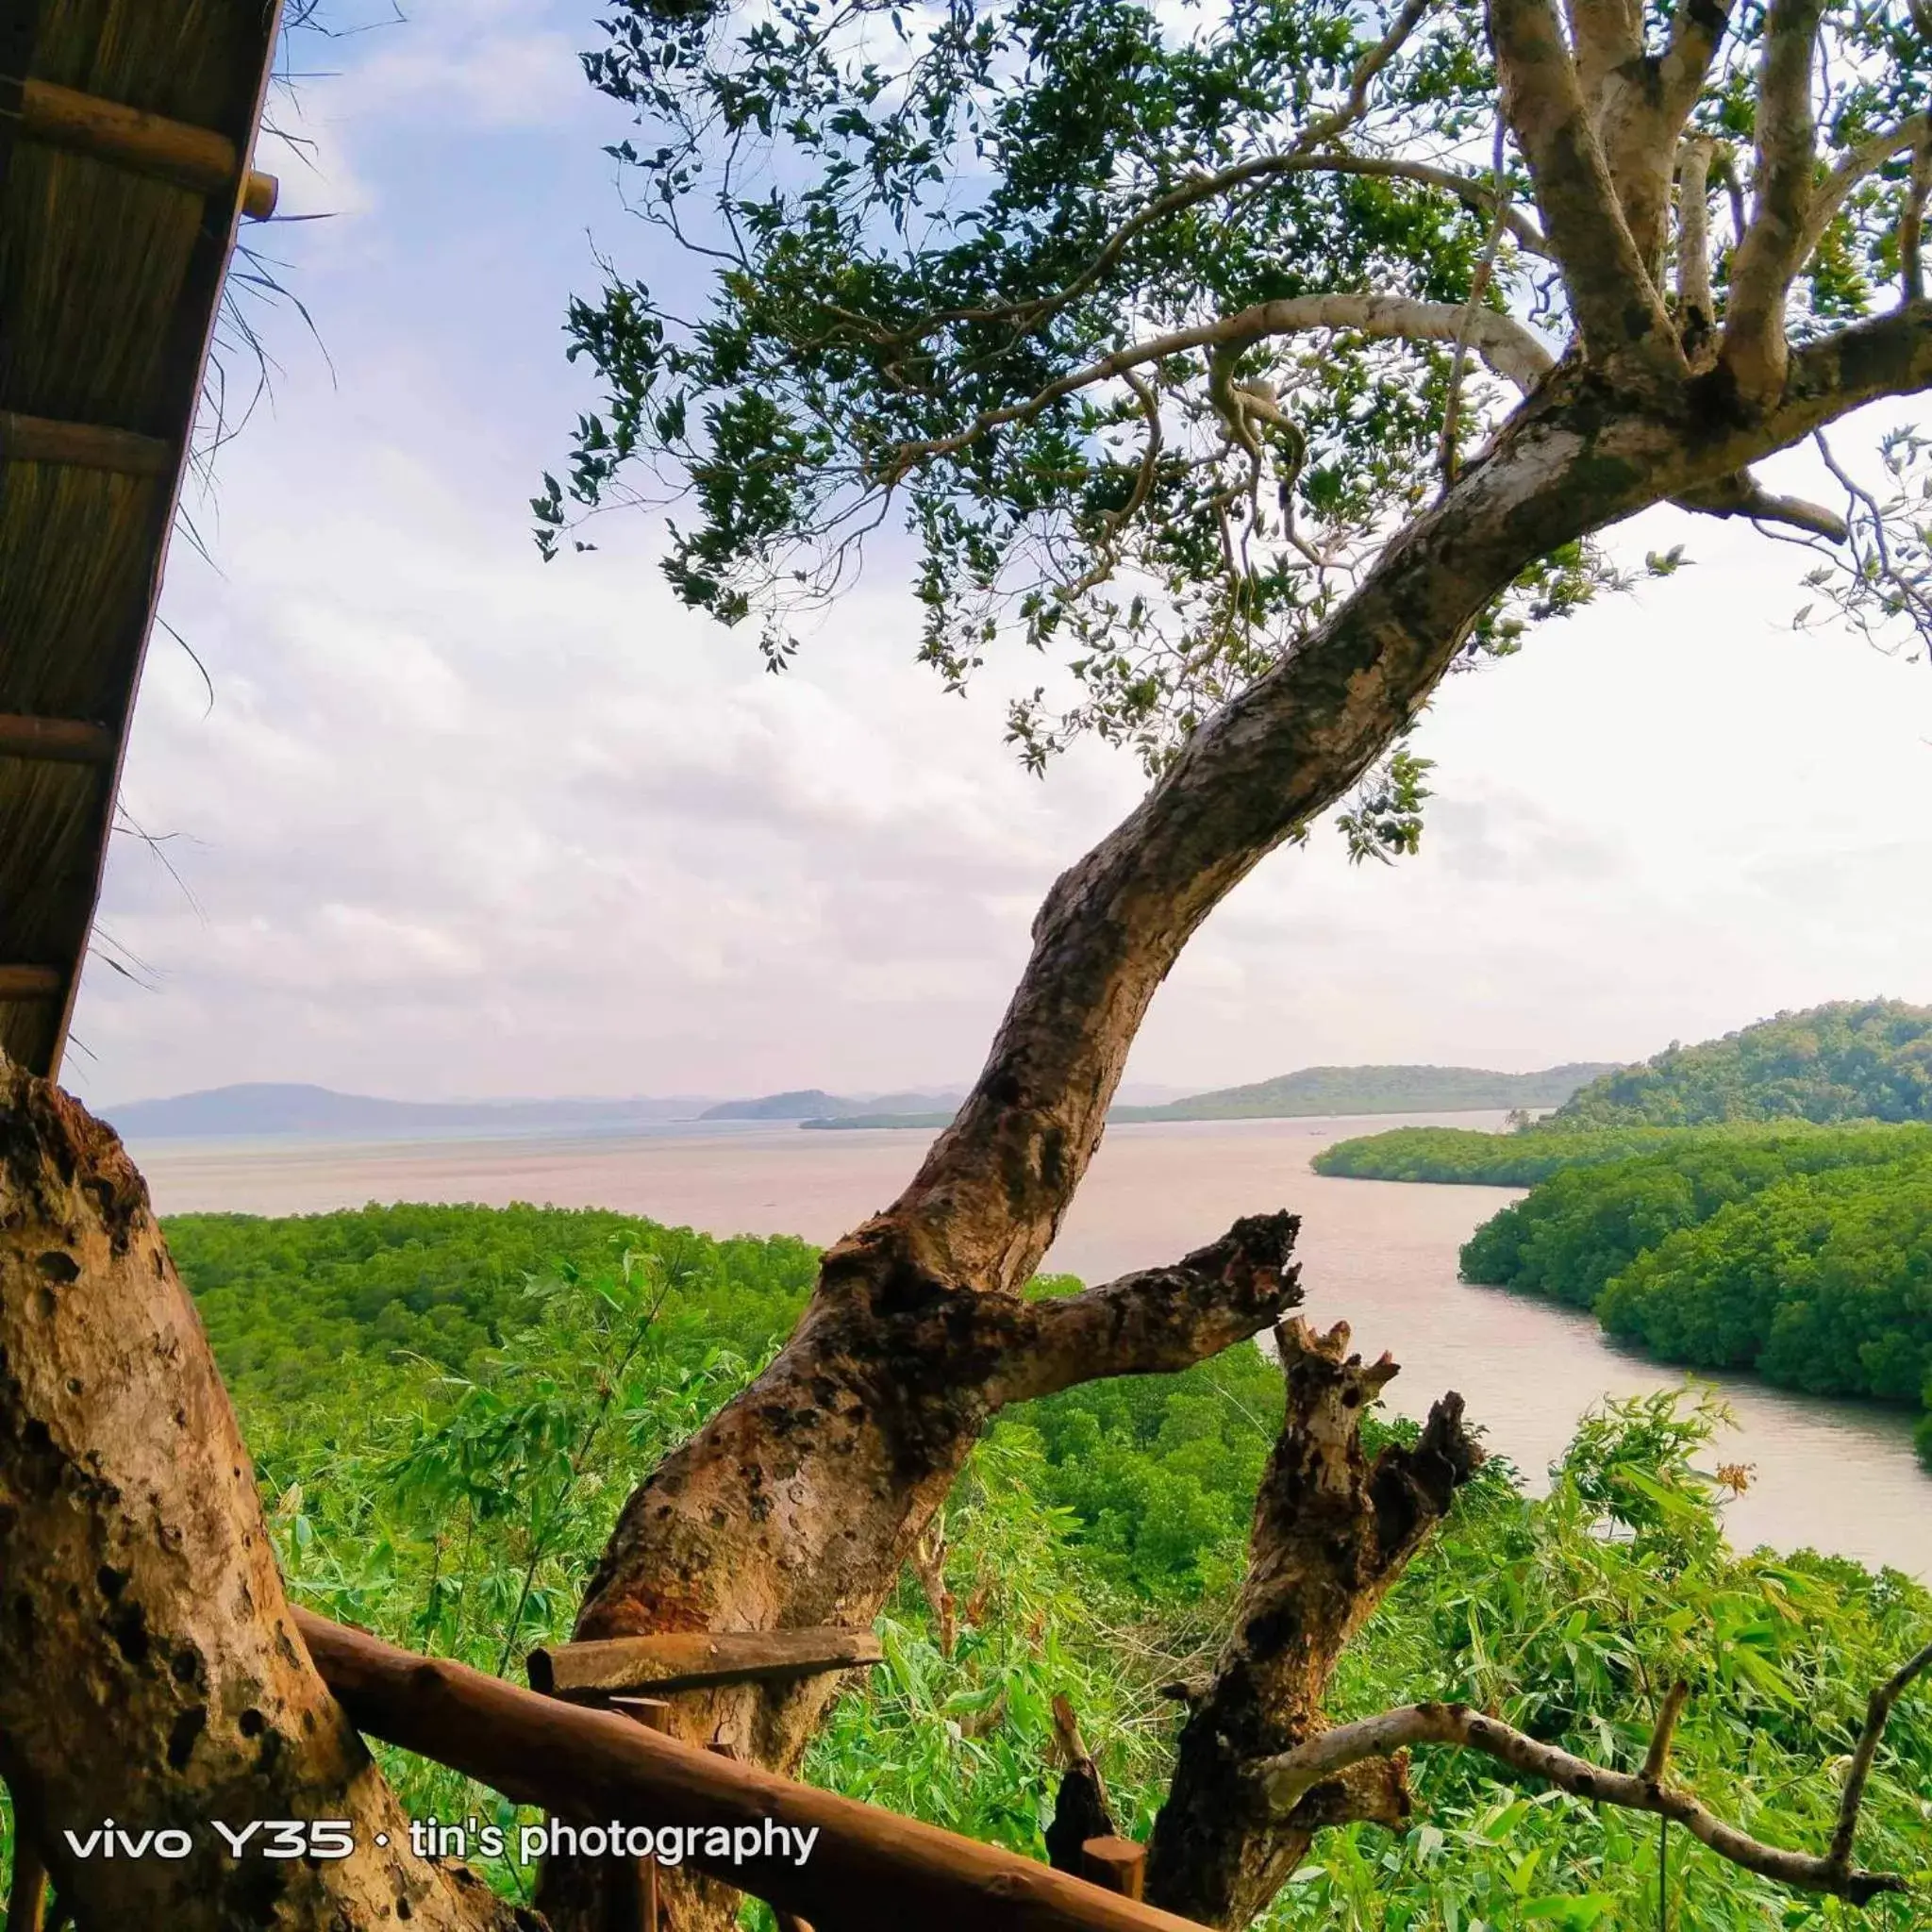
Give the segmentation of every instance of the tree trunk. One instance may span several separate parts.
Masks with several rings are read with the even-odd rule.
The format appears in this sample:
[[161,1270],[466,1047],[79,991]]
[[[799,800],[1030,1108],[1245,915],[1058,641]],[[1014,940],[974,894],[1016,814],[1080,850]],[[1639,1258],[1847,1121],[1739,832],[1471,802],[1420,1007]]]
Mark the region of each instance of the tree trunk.
[[[538,1922],[501,1904],[474,1877],[411,1857],[406,1820],[364,1746],[313,1670],[291,1623],[245,1452],[196,1314],[168,1258],[142,1181],[113,1135],[51,1085],[0,1061],[0,1764],[23,1823],[81,1932],[147,1925],[175,1932],[413,1926],[442,1932],[501,1932]],[[212,1826],[258,1820],[341,1821],[356,1848],[343,1857],[264,1857],[265,1827],[235,1857]],[[123,1840],[167,1832],[137,1857]]]
[[[1034,924],[1034,951],[974,1090],[898,1201],[828,1251],[812,1302],[789,1343],[762,1376],[651,1475],[624,1509],[575,1625],[579,1640],[671,1629],[755,1629],[871,1622],[991,1415],[1006,1401],[1152,1364],[1099,1329],[1071,1361],[1043,1363],[1020,1298],[1093,1154],[1132,1041],[1156,989],[1207,913],[1260,858],[1349,788],[1420,708],[1486,608],[1527,567],[1565,542],[1742,461],[1719,433],[1689,458],[1680,427],[1618,408],[1585,371],[1570,371],[1389,548],[1360,590],[1323,631],[1201,729],[1134,814],[1056,884]],[[776,1769],[793,1769],[837,1685],[824,1680],[775,1692],[754,1688],[675,1700],[674,1731],[698,1742],[721,1736]],[[1265,1295],[1222,1310],[1195,1256],[1186,1266],[1195,1297],[1172,1316],[1187,1341],[1170,1350],[1174,1368],[1258,1329]],[[597,1911],[592,1875],[552,1869],[539,1899],[565,1932],[593,1932]],[[726,1924],[730,1900],[681,1883],[669,1890],[671,1923],[684,1932]],[[1161,1294],[1146,1286],[1135,1299],[1145,1320]]]

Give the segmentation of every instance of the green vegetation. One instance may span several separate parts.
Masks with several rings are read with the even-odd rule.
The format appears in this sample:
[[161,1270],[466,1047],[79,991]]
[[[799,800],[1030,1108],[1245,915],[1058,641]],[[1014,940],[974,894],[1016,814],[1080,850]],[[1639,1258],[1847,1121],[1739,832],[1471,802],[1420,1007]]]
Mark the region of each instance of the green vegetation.
[[[799,1241],[718,1241],[610,1214],[401,1207],[285,1221],[182,1216],[168,1230],[236,1392],[291,1586],[306,1601],[409,1645],[513,1673],[524,1651],[560,1633],[632,1478],[744,1383],[791,1323],[810,1281],[814,1253]],[[1706,1468],[1720,1413],[1658,1398],[1590,1417],[1540,1501],[1492,1463],[1350,1653],[1336,1689],[1341,1716],[1427,1695],[1465,1699],[1582,1753],[1641,1760],[1658,1688],[1686,1676],[1695,1692],[1676,1747],[1680,1773],[1724,1813],[1790,1842],[1823,1845],[1867,1690],[1932,1628],[1932,1595],[1902,1577],[1813,1557],[1732,1556],[1721,1538],[1723,1491]],[[1253,1491],[1281,1413],[1276,1373],[1248,1343],[1186,1374],[1098,1384],[1010,1412],[994,1426],[948,1506],[949,1576],[962,1622],[952,1657],[909,1580],[879,1624],[888,1662],[841,1706],[807,1765],[819,1782],[1039,1856],[1051,1799],[1050,1698],[1066,1691],[1099,1751],[1125,1828],[1144,1833],[1163,1787],[1176,1716],[1158,1688],[1202,1667],[1241,1572]],[[1412,1829],[1331,1831],[1267,1924],[1396,1932],[1653,1925],[1658,1840],[1653,1824],[1498,1776],[1491,1764],[1426,1751],[1413,1768],[1420,1804]],[[1848,1924],[1838,1907],[1787,1894],[1671,1834],[1674,1924],[1724,1932]],[[1924,1807],[1932,1793],[1932,1702],[1916,1694],[1896,1716],[1874,1782],[1863,1857],[1915,1872],[1927,1864]],[[385,1749],[383,1758],[412,1812],[483,1817],[508,1807],[444,1770]],[[1904,1932],[1914,1905],[1863,1921]]]
[[1530,1187],[1569,1167],[1618,1160],[1646,1150],[1675,1144],[1684,1137],[1672,1129],[1639,1127],[1570,1134],[1486,1133],[1474,1130],[1440,1127],[1405,1127],[1335,1142],[1313,1157],[1310,1165],[1320,1174],[1351,1178]]
[[[1827,1005],[1767,1021],[1713,1041],[1671,1048],[1642,1065],[1609,1073],[1576,1092],[1547,1117],[1498,1136],[1447,1128],[1404,1128],[1338,1142],[1315,1158],[1316,1172],[1347,1177],[1535,1186],[1566,1167],[1613,1160],[1669,1144],[1702,1148],[1712,1135],[1779,1141],[1791,1133],[1845,1123],[1932,1123],[1932,1008],[1877,1001]],[[1697,1129],[1695,1141],[1672,1138]]]
[[[1687,1135],[1634,1158],[1562,1169],[1477,1229],[1460,1254],[1466,1280],[1537,1292],[1597,1313],[1606,1329],[1670,1359],[1701,1367],[1754,1369],[1774,1382],[1811,1392],[1932,1404],[1932,1129],[1914,1126],[1813,1131],[1763,1140]],[[1918,1441],[1932,1465],[1932,1427],[1922,1425]]]
[[1798,1013],[1786,1013],[1717,1040],[1688,1047],[1674,1045],[1643,1065],[1611,1073],[1577,1092],[1534,1131],[1566,1132],[1635,1123],[1669,1126],[1696,1126],[1730,1121],[1805,1120],[1820,1124],[1859,1120],[1932,1121],[1932,1009],[1889,1001],[1828,1004]]
[[1594,1077],[1611,1071],[1600,1064],[1577,1064],[1521,1075],[1457,1067],[1399,1065],[1308,1068],[1250,1085],[1201,1093],[1160,1107],[1116,1107],[1109,1115],[1116,1121],[1196,1120],[1338,1115],[1358,1113],[1555,1107]]

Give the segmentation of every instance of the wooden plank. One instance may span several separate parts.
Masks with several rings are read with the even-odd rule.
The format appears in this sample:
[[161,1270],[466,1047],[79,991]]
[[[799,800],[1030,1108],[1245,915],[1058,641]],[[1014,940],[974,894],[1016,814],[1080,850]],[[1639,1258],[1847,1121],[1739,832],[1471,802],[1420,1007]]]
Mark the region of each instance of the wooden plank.
[[114,733],[92,721],[0,713],[0,756],[51,762],[108,765],[117,754]]
[[850,1932],[1202,1932],[1197,1924],[1115,1894],[1019,1855],[740,1763],[652,1731],[613,1712],[587,1709],[503,1682],[449,1660],[423,1657],[291,1606],[292,1619],[323,1679],[357,1727],[568,1820],[731,1830],[774,1827],[818,1834],[803,1862],[787,1851],[738,1861],[706,1851],[701,1834],[685,1863],[810,1923]]
[[[184,124],[56,84],[28,77],[21,83],[21,128],[29,140],[106,160],[210,196],[234,191],[242,169],[237,144],[219,132]],[[273,213],[278,194],[277,182],[251,169],[241,185],[243,212],[260,220]]]
[[54,463],[135,475],[167,476],[176,468],[176,451],[164,440],[109,426],[59,421],[0,411],[0,459]]
[[1082,1845],[1082,1876],[1109,1891],[1139,1902],[1144,1896],[1145,1846],[1136,1841],[1114,1835],[1088,1839]]
[[0,1001],[15,1002],[58,997],[65,989],[65,975],[56,967],[39,964],[0,964]]
[[753,1681],[780,1680],[878,1664],[883,1656],[872,1632],[824,1627],[765,1633],[681,1632],[566,1644],[530,1652],[526,1665],[531,1687],[543,1694],[578,1701],[597,1701],[618,1692],[681,1690]]

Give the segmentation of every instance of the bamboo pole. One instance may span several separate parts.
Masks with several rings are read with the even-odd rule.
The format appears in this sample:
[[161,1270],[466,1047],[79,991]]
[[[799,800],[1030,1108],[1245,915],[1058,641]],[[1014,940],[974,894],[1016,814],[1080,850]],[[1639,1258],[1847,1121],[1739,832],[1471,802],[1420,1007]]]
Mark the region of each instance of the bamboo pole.
[[655,1733],[620,1715],[569,1705],[444,1660],[424,1658],[298,1608],[293,1617],[320,1674],[358,1727],[567,1819],[704,1828],[780,1826],[818,1834],[804,1863],[783,1855],[737,1862],[697,1849],[686,1857],[694,1869],[768,1901],[777,1911],[846,1932],[983,1932],[991,1924],[1006,1932],[1201,1932],[1193,1923],[1107,1891],[1017,1855],[804,1785]]
[[65,977],[58,968],[45,964],[0,964],[0,1002],[20,1002],[58,996],[64,989]]
[[[206,194],[233,191],[242,171],[238,148],[225,136],[42,80],[28,78],[22,83],[21,127],[30,140],[115,163]],[[273,214],[279,193],[275,178],[250,169],[240,184],[243,212],[261,221]]]
[[0,460],[46,462],[141,476],[169,476],[176,467],[176,451],[168,441],[106,425],[58,421],[0,410]]
[[107,764],[112,760],[116,747],[115,736],[104,726],[91,721],[0,713],[0,756],[51,762]]

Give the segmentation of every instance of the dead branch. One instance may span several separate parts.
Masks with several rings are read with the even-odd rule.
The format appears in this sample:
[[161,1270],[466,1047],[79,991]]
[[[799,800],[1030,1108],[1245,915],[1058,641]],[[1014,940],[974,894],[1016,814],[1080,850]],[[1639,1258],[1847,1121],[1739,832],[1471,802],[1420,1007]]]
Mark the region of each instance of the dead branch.
[[1103,1376],[1172,1372],[1193,1364],[1268,1327],[1300,1301],[1299,1268],[1290,1260],[1300,1225],[1299,1216],[1284,1213],[1241,1218],[1223,1240],[1190,1255],[1174,1266],[1141,1271],[1071,1297],[1017,1305],[1001,1315],[1003,1362],[991,1386],[995,1406],[1029,1399]]
[[1211,1685],[1191,1699],[1172,1786],[1149,1842],[1149,1895],[1167,1908],[1213,1925],[1243,1926],[1265,1907],[1324,1826],[1363,1820],[1399,1825],[1410,1813],[1401,1764],[1386,1761],[1324,1782],[1291,1817],[1262,1803],[1254,1771],[1322,1726],[1322,1700],[1340,1655],[1481,1462],[1481,1452],[1463,1427],[1460,1398],[1451,1394],[1436,1405],[1416,1446],[1386,1448],[1372,1463],[1359,1444],[1361,1420],[1397,1369],[1388,1356],[1369,1364],[1351,1352],[1345,1324],[1319,1337],[1297,1320],[1276,1329],[1288,1395],[1284,1423],[1257,1496],[1249,1570]]
[[937,1512],[914,1543],[908,1559],[933,1617],[942,1657],[951,1659],[957,1642],[957,1619],[955,1600],[945,1578],[947,1541],[943,1509]]
[[1407,1706],[1330,1729],[1258,1770],[1268,1803],[1278,1817],[1290,1818],[1309,1791],[1350,1766],[1421,1744],[1448,1744],[1482,1752],[1515,1770],[1586,1799],[1657,1815],[1682,1825],[1713,1852],[1740,1867],[1800,1890],[1838,1896],[1862,1907],[1879,1894],[1907,1890],[1907,1882],[1894,1874],[1856,1870],[1834,1855],[1819,1857],[1763,1843],[1717,1818],[1688,1791],[1665,1785],[1658,1778],[1613,1771],[1531,1738],[1507,1724],[1457,1703]]
[[1759,409],[1769,406],[1783,391],[1789,356],[1783,318],[1789,291],[1805,258],[1805,240],[1811,212],[1816,135],[1810,83],[1824,0],[1771,0],[1766,18],[1757,115],[1754,198],[1752,216],[1733,260],[1721,362],[1729,371],[1740,400]]
[[1055,1869],[1079,1874],[1084,1868],[1084,1847],[1091,1840],[1111,1838],[1117,1828],[1102,1775],[1084,1740],[1069,1698],[1056,1694],[1052,1705],[1056,1751],[1063,1765],[1054,1815],[1044,1834],[1049,1861]]

